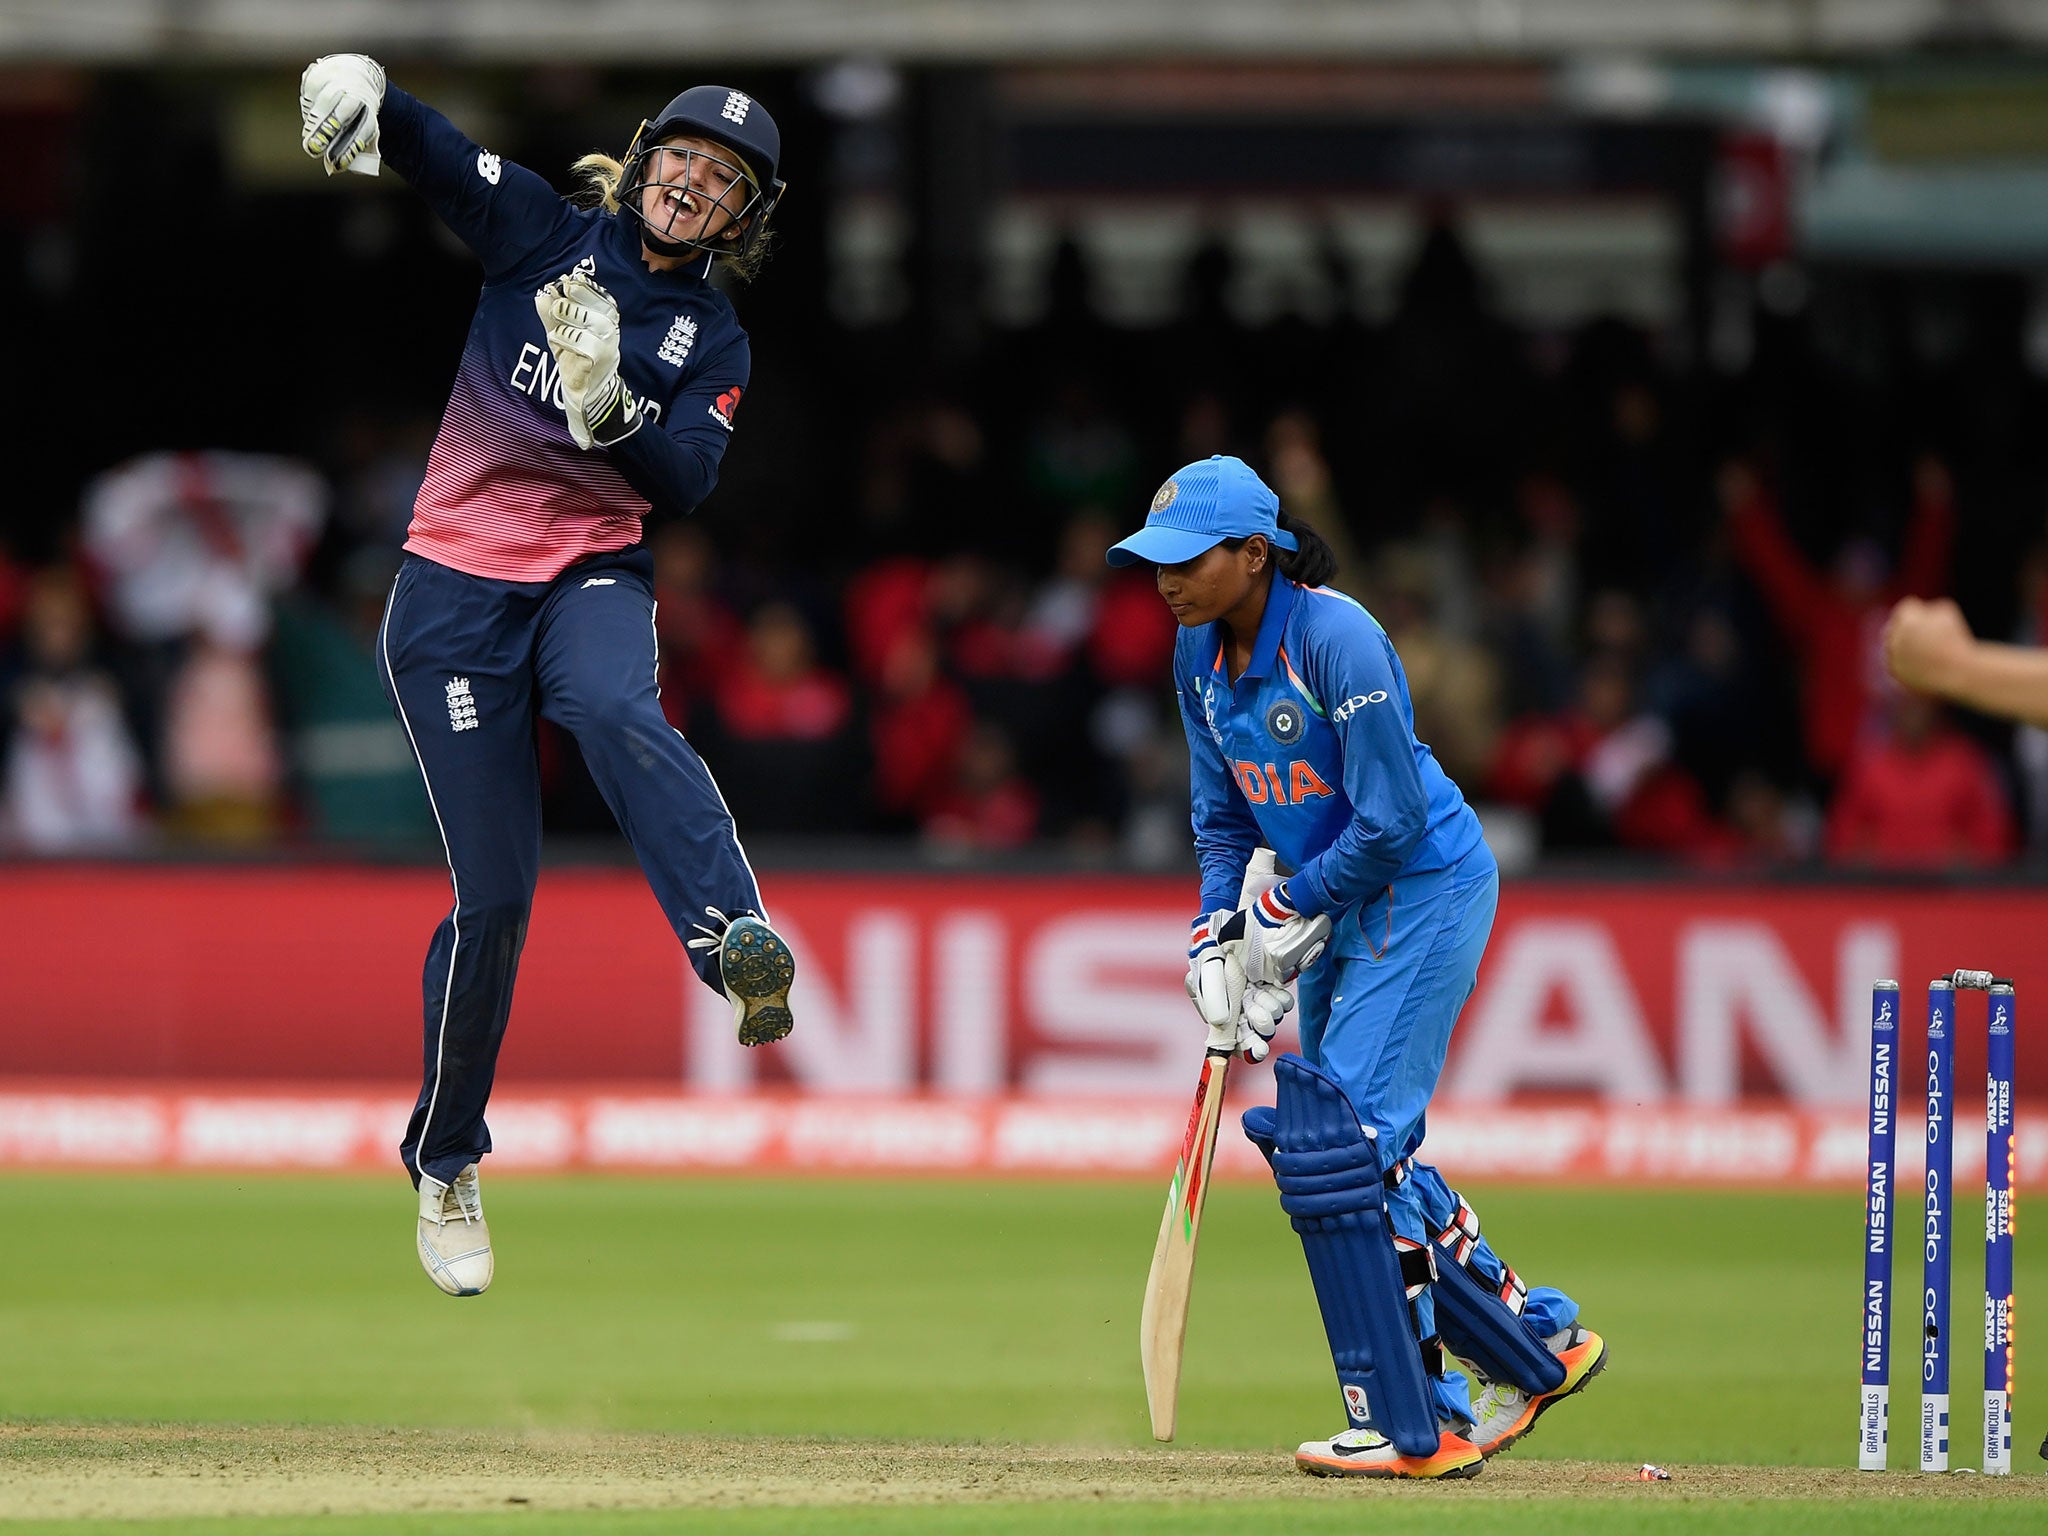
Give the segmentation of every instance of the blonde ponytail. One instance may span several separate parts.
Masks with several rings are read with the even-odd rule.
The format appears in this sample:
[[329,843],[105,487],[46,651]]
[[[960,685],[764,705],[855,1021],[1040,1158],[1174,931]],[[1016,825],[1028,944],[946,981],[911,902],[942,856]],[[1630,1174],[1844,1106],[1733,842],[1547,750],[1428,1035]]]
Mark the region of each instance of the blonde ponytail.
[[616,213],[619,208],[618,195],[624,176],[624,165],[617,159],[601,152],[592,152],[573,162],[571,169],[579,184],[572,198],[585,206],[600,208],[607,213]]

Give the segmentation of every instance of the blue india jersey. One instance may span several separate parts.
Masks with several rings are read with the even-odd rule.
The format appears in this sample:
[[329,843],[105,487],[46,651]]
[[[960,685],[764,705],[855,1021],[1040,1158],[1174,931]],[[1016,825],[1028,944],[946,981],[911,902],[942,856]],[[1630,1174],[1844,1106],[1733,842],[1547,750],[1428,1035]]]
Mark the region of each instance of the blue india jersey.
[[1181,631],[1174,661],[1176,691],[1190,748],[1192,820],[1201,872],[1203,912],[1234,907],[1250,852],[1263,843],[1294,869],[1286,893],[1305,916],[1332,910],[1373,895],[1401,875],[1447,869],[1484,842],[1477,817],[1416,732],[1406,677],[1389,637],[1363,605],[1334,589],[1304,587],[1275,573],[1250,663],[1234,683],[1228,678],[1221,623]]

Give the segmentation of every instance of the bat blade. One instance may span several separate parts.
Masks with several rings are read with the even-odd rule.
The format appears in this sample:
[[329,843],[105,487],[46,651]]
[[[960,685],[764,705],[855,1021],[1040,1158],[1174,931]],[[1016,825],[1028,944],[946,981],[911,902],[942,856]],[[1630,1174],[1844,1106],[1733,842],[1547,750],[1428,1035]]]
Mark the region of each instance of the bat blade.
[[[1193,1270],[1232,1052],[1231,1047],[1206,1051],[1180,1155],[1168,1192],[1141,1311],[1140,1352],[1152,1429],[1156,1441],[1171,1442],[1176,1432],[1178,1396]],[[1242,911],[1278,881],[1274,851],[1259,846],[1248,861],[1237,904]]]
[[1195,1259],[1231,1056],[1230,1051],[1206,1052],[1179,1160],[1168,1191],[1141,1312],[1141,1360],[1154,1439],[1171,1442],[1176,1431],[1178,1395]]

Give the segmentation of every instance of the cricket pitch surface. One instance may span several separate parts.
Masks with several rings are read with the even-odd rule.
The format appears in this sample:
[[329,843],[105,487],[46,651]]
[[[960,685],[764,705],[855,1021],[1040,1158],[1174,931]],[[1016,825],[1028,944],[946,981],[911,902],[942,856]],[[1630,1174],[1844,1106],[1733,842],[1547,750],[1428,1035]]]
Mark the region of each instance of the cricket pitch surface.
[[990,1504],[1311,1501],[1364,1497],[1472,1501],[1834,1501],[1872,1498],[2043,1502],[2040,1478],[1872,1476],[1842,1469],[1672,1465],[1670,1482],[1642,1482],[1635,1464],[1499,1457],[1476,1479],[1427,1485],[1311,1479],[1298,1474],[1285,1454],[832,1441],[810,1442],[614,1434],[490,1433],[348,1427],[183,1427],[0,1424],[0,1520],[139,1520],[444,1512],[786,1508]]

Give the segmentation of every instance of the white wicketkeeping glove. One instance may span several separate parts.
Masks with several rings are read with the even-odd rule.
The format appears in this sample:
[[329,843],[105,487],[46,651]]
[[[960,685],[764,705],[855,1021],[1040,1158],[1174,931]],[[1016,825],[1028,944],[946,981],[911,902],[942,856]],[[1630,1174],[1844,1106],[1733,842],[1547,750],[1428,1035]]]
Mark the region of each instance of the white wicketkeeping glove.
[[1271,1043],[1282,1021],[1295,1005],[1294,996],[1286,987],[1260,981],[1247,985],[1241,1007],[1242,1021],[1237,1043],[1246,1061],[1256,1063],[1264,1060],[1270,1051]]
[[314,61],[302,74],[300,93],[303,135],[301,144],[308,154],[320,160],[328,176],[344,170],[375,177],[380,169],[378,114],[386,86],[385,72],[375,60],[361,54],[333,54]]
[[621,317],[616,303],[607,290],[580,272],[572,272],[545,285],[535,296],[535,303],[560,373],[568,428],[580,449],[612,445],[631,435],[641,425],[641,413],[619,379]]

